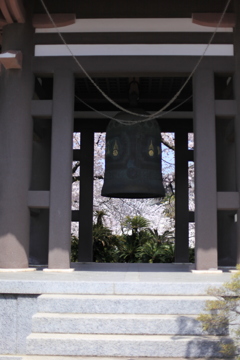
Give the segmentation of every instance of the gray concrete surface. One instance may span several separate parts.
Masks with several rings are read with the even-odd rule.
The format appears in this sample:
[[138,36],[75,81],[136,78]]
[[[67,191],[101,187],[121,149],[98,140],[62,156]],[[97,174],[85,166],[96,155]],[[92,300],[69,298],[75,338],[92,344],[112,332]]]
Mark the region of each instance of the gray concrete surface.
[[146,336],[136,335],[115,335],[63,334],[40,334],[36,333],[30,335],[27,340],[27,354],[52,355],[64,355],[105,356],[144,356],[167,357],[217,357],[221,355],[219,352],[219,338],[212,336],[204,337],[184,336],[168,336],[150,335]]
[[[80,314],[38,313],[33,316],[32,323],[32,331],[36,333],[65,333],[98,334],[128,334],[149,335],[153,334],[178,335],[202,335],[203,331],[201,323],[197,320],[197,316],[184,315],[180,316],[179,315],[133,314]],[[222,334],[224,331],[218,332],[218,334]]]
[[115,264],[93,263],[71,263],[75,270],[73,273],[47,272],[42,271],[42,267],[38,267],[38,270],[33,272],[0,272],[0,294],[40,294],[44,293],[85,294],[135,294],[158,295],[205,295],[209,286],[220,286],[231,278],[231,274],[226,267],[223,273],[215,274],[210,273],[204,274],[199,273],[195,274],[191,273],[191,269],[194,265],[180,264]]

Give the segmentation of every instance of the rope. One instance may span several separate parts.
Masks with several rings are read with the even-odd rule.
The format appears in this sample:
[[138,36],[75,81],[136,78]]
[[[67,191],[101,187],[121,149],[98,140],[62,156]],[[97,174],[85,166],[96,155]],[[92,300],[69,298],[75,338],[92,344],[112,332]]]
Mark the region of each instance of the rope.
[[114,120],[122,124],[127,125],[132,125],[138,123],[149,121],[153,120],[153,119],[162,117],[172,112],[181,106],[192,98],[192,95],[190,96],[182,102],[169,110],[153,118],[148,119],[136,120],[123,120],[117,119],[106,114],[94,108],[76,95],[75,94],[75,98],[92,110],[102,116],[111,120]]
[[[217,32],[221,24],[231,0],[227,0],[225,7],[218,23],[201,57],[200,57],[192,71],[180,89],[170,101],[159,110],[151,115],[139,114],[131,111],[123,107],[118,104],[105,93],[94,81],[73,53],[70,47],[65,40],[59,29],[55,23],[44,2],[44,0],[40,0],[45,11],[63,43],[67,48],[69,52],[72,56],[74,60],[84,74],[94,86],[102,95],[104,98],[117,108],[122,111],[131,115],[147,118],[144,120],[147,121],[156,118],[176,100],[191,79],[195,73],[203,59]],[[101,113],[93,108],[92,109],[98,113]],[[127,121],[119,120],[123,123]],[[142,122],[142,120],[137,120],[137,122]]]

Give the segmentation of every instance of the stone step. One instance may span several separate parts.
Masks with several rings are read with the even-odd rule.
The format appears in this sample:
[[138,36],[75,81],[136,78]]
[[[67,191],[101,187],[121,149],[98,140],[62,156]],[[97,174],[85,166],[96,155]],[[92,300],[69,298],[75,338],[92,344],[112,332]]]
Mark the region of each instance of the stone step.
[[[94,334],[134,334],[183,335],[202,335],[203,333],[201,323],[197,320],[197,316],[191,315],[193,316],[161,315],[117,314],[70,314],[48,313],[38,313],[33,316],[32,323],[32,332],[43,333],[71,333]],[[216,334],[220,335],[224,335],[223,331],[219,330]]]
[[[129,357],[94,357],[74,356],[47,356],[49,355],[43,356],[37,356],[29,355],[19,356],[5,355],[1,356],[0,354],[0,360],[157,360],[155,359],[164,360],[190,360],[186,358],[166,358],[146,357],[134,357],[134,359],[129,359]],[[203,358],[191,358],[191,360],[206,360]],[[219,360],[219,358],[211,358],[211,360]]]
[[225,342],[231,341],[226,337],[204,336],[177,336],[143,335],[106,335],[66,334],[49,334],[35,333],[28,336],[27,341],[27,355],[54,355],[77,356],[117,356],[122,357],[127,356],[131,357],[135,356],[146,357],[188,357],[220,357],[220,341]]
[[61,313],[89,313],[124,314],[128,314],[132,313],[139,314],[191,315],[197,315],[203,312],[206,300],[214,300],[214,297],[206,296],[146,296],[124,295],[57,295],[59,294],[52,295],[42,295],[38,297],[38,311],[44,313],[44,312]]

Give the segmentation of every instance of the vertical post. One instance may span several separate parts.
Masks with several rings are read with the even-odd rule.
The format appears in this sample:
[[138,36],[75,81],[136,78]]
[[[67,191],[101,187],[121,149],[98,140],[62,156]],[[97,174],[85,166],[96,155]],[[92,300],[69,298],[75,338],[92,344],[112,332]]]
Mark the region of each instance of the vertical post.
[[31,103],[33,92],[33,76],[31,68],[31,64],[34,48],[34,30],[32,26],[31,3],[27,9],[28,18],[25,24],[11,24],[4,27],[3,34],[2,51],[15,50],[22,50],[23,58],[22,70],[5,70],[2,66],[2,71],[0,81],[0,195],[0,268],[24,268],[28,267],[30,216],[28,206],[28,192],[30,184],[31,170],[32,142],[32,128]]
[[212,70],[204,69],[198,69],[193,78],[194,102],[194,112],[195,168],[195,203],[196,208],[195,212],[196,234],[196,270],[207,270],[211,268],[217,268],[218,264],[217,259],[217,205],[216,170],[216,145],[215,122],[215,109],[214,86],[214,74]]
[[[50,171],[51,149],[51,122],[47,120],[48,123],[42,119],[38,124],[41,136],[40,141],[33,141],[32,171],[31,190],[42,191],[50,191]],[[48,264],[49,235],[49,209],[30,209],[31,218],[30,229],[30,247],[29,260],[31,264]]]
[[55,70],[54,78],[53,101],[52,130],[51,170],[50,193],[50,208],[49,231],[49,247],[48,268],[70,268],[70,245],[71,223],[71,198],[72,176],[72,149],[73,137],[74,107],[74,78],[71,70],[63,68]]
[[93,183],[94,155],[94,132],[91,130],[85,130],[81,132],[81,151],[80,174],[80,208],[79,231],[79,251],[78,260],[81,262],[93,262],[93,243],[92,236],[93,214]]
[[[240,193],[240,4],[238,0],[235,0],[235,7],[236,23],[234,31],[234,51],[235,67],[234,82],[235,92],[235,96],[237,107],[237,114],[235,118],[235,134],[236,140],[235,138],[236,150],[236,161],[237,183],[237,188]],[[240,209],[238,209],[237,214],[237,263],[240,264]]]
[[188,233],[189,219],[188,196],[188,131],[182,129],[175,132],[175,197],[175,262],[189,262],[189,242]]

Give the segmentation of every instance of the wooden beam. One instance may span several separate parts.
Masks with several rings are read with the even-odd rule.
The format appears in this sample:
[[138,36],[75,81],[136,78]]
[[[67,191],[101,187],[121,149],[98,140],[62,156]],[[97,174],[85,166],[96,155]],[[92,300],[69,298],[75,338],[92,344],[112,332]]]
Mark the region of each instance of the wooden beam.
[[[80,132],[83,130],[92,130],[95,132],[105,132],[109,121],[108,119],[91,119],[85,118],[87,119],[75,119],[74,124],[74,131],[76,132]],[[186,119],[181,121],[178,119],[162,119],[158,121],[162,132],[175,132],[177,128],[178,129],[185,129],[189,132],[193,132],[193,120],[191,119]]]
[[31,106],[32,104],[31,112],[33,117],[51,118],[52,114],[52,108],[53,104],[52,100],[32,100]]
[[50,198],[50,192],[48,191],[28,191],[28,207],[31,208],[49,208]]
[[233,117],[236,115],[237,111],[236,101],[234,100],[215,100],[215,110],[216,116],[223,117]]
[[188,161],[189,161],[193,162],[194,160],[194,150],[188,150]]
[[19,23],[25,23],[26,16],[24,7],[22,1],[23,0],[7,0],[7,4],[11,14],[15,20]]
[[0,0],[0,9],[5,19],[8,24],[13,23],[13,19],[11,14],[10,13],[9,9],[7,5],[6,0]]
[[217,195],[217,209],[220,210],[238,210],[239,208],[239,193],[237,192],[218,192]]
[[[203,26],[212,27],[217,27],[218,24],[222,14],[220,13],[193,13],[192,16],[192,22],[195,24]],[[219,26],[220,28],[224,28],[235,27],[236,20],[235,18],[235,14],[231,13],[227,13],[223,18],[222,22]]]
[[72,213],[71,221],[74,222],[79,222],[80,212],[79,210],[72,210],[71,215]]
[[[57,27],[63,27],[74,24],[76,20],[76,15],[74,14],[51,14],[53,20]],[[33,27],[38,28],[54,28],[54,26],[47,14],[35,14],[33,17]]]
[[189,211],[189,222],[193,222],[191,223],[195,222],[195,212],[193,211]]
[[[194,33],[188,32],[121,32],[117,33],[107,32],[68,33],[64,33],[64,38],[68,44],[207,44],[209,40],[210,36],[209,32]],[[62,41],[57,33],[41,33],[35,32],[35,45],[48,44],[62,44]],[[233,32],[222,32],[216,34],[211,44],[233,44]]]
[[5,68],[6,69],[21,69],[22,67],[22,52],[20,51],[10,51],[0,54],[0,62]]
[[81,150],[79,149],[74,149],[73,152],[73,161],[80,161],[81,159]]
[[[174,111],[170,113],[167,112],[162,114],[162,115],[159,119],[169,118],[174,119],[193,119],[193,112],[191,111]],[[75,111],[74,114],[74,118],[77,119],[96,119],[100,120],[101,118],[105,119],[106,117],[103,116],[96,112],[92,111]],[[111,117],[115,117],[119,112],[119,110],[115,111],[103,111],[104,114]],[[150,114],[154,113],[150,111],[149,114]]]
[[[199,56],[118,56],[114,56],[114,62],[112,56],[86,56],[82,57],[76,57],[91,76],[111,77],[138,76],[183,76],[189,74],[193,69],[199,59]],[[56,68],[72,68],[72,71],[79,76],[83,76],[83,75],[78,65],[73,61],[72,57],[56,57],[34,57],[33,62],[33,72],[35,73],[52,74]],[[214,72],[225,73],[234,73],[234,57],[232,56],[227,57],[223,56],[220,57],[210,56],[202,60],[200,67],[212,69]]]

